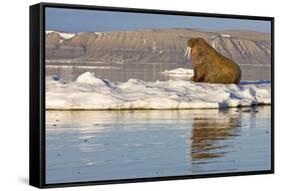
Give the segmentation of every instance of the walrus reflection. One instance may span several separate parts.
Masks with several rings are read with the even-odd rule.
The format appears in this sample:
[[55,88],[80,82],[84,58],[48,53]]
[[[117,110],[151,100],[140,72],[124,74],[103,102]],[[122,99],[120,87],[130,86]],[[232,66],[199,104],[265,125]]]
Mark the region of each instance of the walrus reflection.
[[185,52],[185,56],[192,60],[192,66],[194,70],[194,76],[190,79],[195,82],[218,83],[229,84],[234,83],[236,84],[240,82],[241,76],[241,71],[238,65],[232,60],[222,55],[218,52],[203,39],[201,38],[192,38],[187,42],[187,47]]
[[193,126],[191,140],[191,155],[192,161],[205,160],[209,159],[222,157],[226,154],[224,148],[228,146],[226,145],[219,144],[219,141],[228,139],[236,135],[236,127],[240,127],[241,123],[240,118],[236,116],[235,118],[231,117],[226,119],[210,118],[193,118]]

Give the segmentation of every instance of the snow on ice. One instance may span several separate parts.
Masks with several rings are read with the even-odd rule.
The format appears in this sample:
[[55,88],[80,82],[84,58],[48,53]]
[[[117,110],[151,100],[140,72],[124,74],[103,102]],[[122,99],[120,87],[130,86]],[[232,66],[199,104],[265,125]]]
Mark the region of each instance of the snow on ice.
[[[271,104],[271,81],[244,81],[237,85],[233,84],[219,84],[199,83],[183,80],[176,80],[149,82],[136,79],[131,79],[126,82],[119,83],[95,77],[94,73],[86,72],[78,77],[76,81],[69,83],[65,83],[56,76],[55,78],[49,77],[46,78],[46,109],[68,110],[75,109],[91,110],[108,109],[191,109],[214,108],[219,108],[245,106],[249,106],[263,104]],[[184,71],[179,69],[169,73],[177,71]]]

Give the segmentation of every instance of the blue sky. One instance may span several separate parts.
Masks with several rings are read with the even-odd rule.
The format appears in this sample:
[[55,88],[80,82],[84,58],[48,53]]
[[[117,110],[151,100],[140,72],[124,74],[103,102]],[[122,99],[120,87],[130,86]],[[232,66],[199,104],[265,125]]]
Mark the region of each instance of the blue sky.
[[190,28],[215,31],[232,29],[257,31],[266,32],[270,32],[271,28],[270,21],[247,20],[243,19],[228,19],[205,17],[182,16],[136,13],[120,12],[107,11],[85,10],[74,9],[52,8],[46,8],[46,30],[56,30],[70,32],[94,32],[117,31],[149,29],[179,28]]

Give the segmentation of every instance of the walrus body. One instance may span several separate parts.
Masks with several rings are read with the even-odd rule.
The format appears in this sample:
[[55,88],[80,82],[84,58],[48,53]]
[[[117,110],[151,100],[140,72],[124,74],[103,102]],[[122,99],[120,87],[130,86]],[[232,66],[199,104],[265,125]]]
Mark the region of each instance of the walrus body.
[[241,78],[241,71],[238,65],[231,60],[227,58],[220,54],[203,39],[201,38],[193,38],[188,41],[186,52],[185,51],[185,55],[191,56],[192,64],[194,71],[194,75],[190,80],[197,82],[218,83],[229,84],[233,83],[238,84]]

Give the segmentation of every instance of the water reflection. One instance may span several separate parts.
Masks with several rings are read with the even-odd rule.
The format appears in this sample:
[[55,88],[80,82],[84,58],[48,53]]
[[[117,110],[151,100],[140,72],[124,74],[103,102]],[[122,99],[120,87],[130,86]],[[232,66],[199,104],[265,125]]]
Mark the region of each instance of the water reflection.
[[46,141],[46,162],[47,182],[53,183],[58,182],[134,178],[169,176],[222,172],[266,169],[270,167],[270,107],[258,107],[256,108],[248,108],[219,110],[215,109],[209,110],[169,110],[161,111],[157,110],[147,111],[47,111]]
[[225,115],[229,117],[227,118],[223,116],[215,118],[197,117],[193,118],[191,142],[192,146],[192,161],[195,161],[203,159],[215,158],[219,157],[223,157],[225,153],[216,151],[214,150],[223,150],[228,145],[218,145],[217,142],[223,140],[228,139],[234,136],[237,136],[237,128],[241,127],[241,120],[240,115]]

